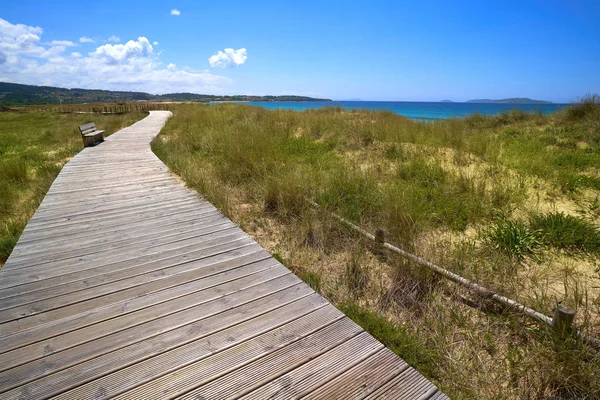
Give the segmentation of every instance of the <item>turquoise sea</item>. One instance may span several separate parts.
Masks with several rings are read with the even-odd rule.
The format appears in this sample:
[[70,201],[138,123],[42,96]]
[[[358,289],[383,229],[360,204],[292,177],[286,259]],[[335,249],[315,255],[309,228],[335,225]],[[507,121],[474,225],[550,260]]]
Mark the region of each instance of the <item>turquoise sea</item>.
[[391,102],[369,101],[333,101],[331,102],[248,102],[244,104],[263,107],[269,109],[286,109],[299,110],[314,109],[326,107],[340,107],[348,109],[387,110],[410,118],[432,120],[466,116],[476,113],[488,115],[495,115],[515,109],[532,112],[541,112],[545,114],[553,112],[569,105],[566,104],[502,104],[480,103],[458,103],[436,102]]

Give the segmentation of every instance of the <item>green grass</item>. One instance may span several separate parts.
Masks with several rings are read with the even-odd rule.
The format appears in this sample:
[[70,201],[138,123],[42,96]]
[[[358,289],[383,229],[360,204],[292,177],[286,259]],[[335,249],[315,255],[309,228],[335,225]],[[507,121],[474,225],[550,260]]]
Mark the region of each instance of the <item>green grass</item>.
[[108,135],[121,128],[129,125],[142,118],[145,114],[135,113],[121,115],[36,113],[17,113],[5,112],[0,114],[0,197],[0,266],[6,261],[30,217],[31,217],[64,164],[83,147],[81,136],[77,126],[94,121]]
[[512,220],[501,214],[498,214],[496,221],[483,232],[483,237],[492,247],[509,255],[519,260],[523,260],[526,256],[530,256],[537,260],[537,252],[542,243],[540,240],[541,231],[528,227],[524,220]]
[[[423,124],[389,113],[349,112],[336,108],[307,111],[303,113],[283,110],[266,110],[240,105],[182,106],[177,109],[177,116],[167,123],[165,130],[170,143],[163,143],[160,136],[153,147],[159,155],[187,180],[197,180],[201,167],[190,163],[209,165],[216,179],[248,191],[248,196],[261,199],[270,213],[286,216],[297,216],[302,213],[304,198],[308,197],[354,221],[373,226],[380,225],[393,232],[398,220],[390,220],[388,210],[382,206],[392,199],[402,204],[403,214],[398,216],[402,220],[409,219],[424,227],[447,227],[461,231],[468,226],[491,218],[489,209],[520,204],[523,200],[523,190],[500,180],[493,182],[489,191],[474,177],[459,171],[446,171],[436,160],[435,149],[467,142],[455,120],[443,126],[439,123]],[[366,151],[383,143],[388,144],[380,159],[364,160],[375,168],[362,168],[344,156],[349,153]],[[404,143],[412,143],[433,148],[433,152],[415,156],[415,151],[406,149]],[[382,182],[379,177],[384,158],[389,160],[395,171]]]
[[568,215],[561,212],[553,212],[555,213],[537,214],[531,217],[531,224],[532,228],[540,232],[541,241],[547,245],[562,249],[575,250],[592,253],[600,254],[600,229],[588,220],[578,216]]

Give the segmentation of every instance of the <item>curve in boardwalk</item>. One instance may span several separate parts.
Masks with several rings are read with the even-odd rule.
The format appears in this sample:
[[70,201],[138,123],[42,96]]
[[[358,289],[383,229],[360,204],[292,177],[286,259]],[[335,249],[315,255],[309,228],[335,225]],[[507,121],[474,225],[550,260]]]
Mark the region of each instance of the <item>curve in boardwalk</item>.
[[190,399],[245,398],[446,398],[433,385],[308,287],[211,205],[177,182],[149,147],[171,113],[156,111],[141,121],[110,136],[97,147],[84,149],[64,167],[27,227],[0,274],[0,399],[37,399],[55,397],[60,399],[109,398],[135,399],[182,398]]

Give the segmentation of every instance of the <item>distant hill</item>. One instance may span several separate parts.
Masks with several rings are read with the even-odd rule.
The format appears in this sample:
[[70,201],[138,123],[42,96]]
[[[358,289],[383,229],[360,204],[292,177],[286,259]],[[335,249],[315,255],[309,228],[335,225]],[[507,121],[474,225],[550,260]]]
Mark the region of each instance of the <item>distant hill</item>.
[[176,93],[157,95],[141,92],[98,90],[83,89],[77,88],[70,89],[46,86],[39,86],[0,82],[0,104],[26,105],[31,104],[66,104],[100,102],[159,101],[196,101],[200,102],[219,101],[332,101],[328,99],[321,99],[302,96],[253,96],[243,95],[223,96],[189,93]]
[[484,103],[507,104],[554,104],[553,102],[540,100],[536,100],[528,98],[509,98],[505,99],[496,100],[488,99],[479,99],[469,100],[465,103]]

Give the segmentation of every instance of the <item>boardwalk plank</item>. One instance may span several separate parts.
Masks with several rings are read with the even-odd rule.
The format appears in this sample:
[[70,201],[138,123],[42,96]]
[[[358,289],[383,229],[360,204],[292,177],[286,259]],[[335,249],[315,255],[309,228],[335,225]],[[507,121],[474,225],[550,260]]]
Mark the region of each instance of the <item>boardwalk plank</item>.
[[[290,372],[270,381],[261,387],[242,397],[244,399],[287,399],[295,397],[300,397],[321,386],[328,381],[344,372],[381,349],[383,345],[372,337],[364,332],[326,353]],[[348,357],[349,353],[353,357]]]
[[[105,323],[93,325],[77,331],[72,331],[43,342],[17,349],[0,355],[2,368],[10,368],[0,374],[0,388],[8,389],[22,384],[106,353],[175,329],[223,312],[260,298],[289,288],[294,295],[298,293],[308,294],[302,285],[290,286],[289,275],[270,280],[269,285],[255,285],[235,290],[236,283],[225,283],[224,288],[216,287],[207,289],[200,300],[200,296],[190,296],[169,301],[109,320]],[[185,302],[187,308],[180,310],[169,308]],[[238,281],[249,286],[249,279],[242,279]],[[222,290],[228,290],[225,295],[221,294]],[[85,332],[86,336],[80,335]]]
[[[235,346],[264,333],[287,324],[313,312],[317,315],[332,315],[331,307],[323,308],[327,305],[322,298],[313,295],[299,299],[268,312],[262,309],[252,308],[251,313],[241,318],[222,315],[217,318],[204,325],[203,332],[192,340],[181,338],[181,342],[161,342],[162,346],[148,347],[148,341],[119,350],[120,354],[116,354],[111,357],[97,358],[78,366],[71,371],[65,371],[65,379],[72,373],[84,375],[86,379],[98,376],[95,380],[57,398],[76,399],[91,397],[100,391],[105,391],[107,396],[122,394],[139,386],[224,350]],[[112,369],[123,366],[123,356],[129,365],[125,371]],[[174,348],[175,343],[180,346]],[[50,382],[43,382],[49,386]]]

